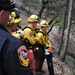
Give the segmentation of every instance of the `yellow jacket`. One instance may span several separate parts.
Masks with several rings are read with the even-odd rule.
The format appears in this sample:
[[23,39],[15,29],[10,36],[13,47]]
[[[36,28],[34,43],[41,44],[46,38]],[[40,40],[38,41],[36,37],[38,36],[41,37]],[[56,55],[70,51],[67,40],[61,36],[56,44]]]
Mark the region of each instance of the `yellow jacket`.
[[47,32],[45,31],[40,30],[37,34],[36,36],[39,38],[38,43],[39,43],[43,46],[45,47],[49,47],[50,45],[50,43]]
[[28,27],[23,30],[24,34],[24,39],[26,39],[30,42],[28,43],[32,43],[30,44],[33,45],[35,44],[37,40],[36,37],[36,33],[34,28],[29,25],[28,26]]
[[12,35],[18,39],[22,41],[24,40],[24,35],[20,32],[16,31],[18,32],[13,32]]
[[13,32],[12,35],[18,39],[20,39],[20,34],[16,32]]

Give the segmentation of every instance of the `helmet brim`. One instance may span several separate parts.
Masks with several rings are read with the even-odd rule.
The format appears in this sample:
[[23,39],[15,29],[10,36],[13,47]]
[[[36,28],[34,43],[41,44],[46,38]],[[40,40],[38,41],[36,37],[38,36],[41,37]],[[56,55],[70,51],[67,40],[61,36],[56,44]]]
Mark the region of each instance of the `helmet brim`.
[[30,23],[35,23],[35,22],[39,23],[39,21],[37,20],[28,19],[27,21]]

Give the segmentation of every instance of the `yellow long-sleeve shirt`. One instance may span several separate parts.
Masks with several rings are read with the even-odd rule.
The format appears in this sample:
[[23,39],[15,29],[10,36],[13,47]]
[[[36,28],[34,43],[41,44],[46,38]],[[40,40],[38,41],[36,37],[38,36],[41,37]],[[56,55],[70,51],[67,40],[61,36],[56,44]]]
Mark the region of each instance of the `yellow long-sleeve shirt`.
[[38,43],[39,43],[43,46],[45,47],[49,47],[50,45],[50,40],[49,40],[47,32],[45,31],[40,30],[37,34],[36,36],[39,38]]
[[27,26],[29,27],[27,27],[23,30],[24,34],[24,39],[27,39],[31,45],[34,45],[35,44],[37,40],[36,37],[36,33],[34,28],[29,25]]

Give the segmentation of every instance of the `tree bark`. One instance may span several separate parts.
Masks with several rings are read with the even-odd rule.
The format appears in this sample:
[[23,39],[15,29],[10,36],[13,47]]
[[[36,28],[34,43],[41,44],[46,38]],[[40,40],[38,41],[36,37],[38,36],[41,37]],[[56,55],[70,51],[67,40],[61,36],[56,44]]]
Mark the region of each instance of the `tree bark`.
[[65,61],[67,50],[69,39],[70,30],[71,26],[71,20],[72,16],[71,18],[72,14],[73,4],[74,0],[69,0],[69,8],[68,17],[67,30],[65,40],[63,52],[64,50],[64,52],[61,59],[62,59],[63,63]]
[[46,8],[46,4],[48,3],[48,0],[42,0],[42,6],[41,10],[40,10],[38,15],[41,20],[41,18],[42,14],[45,8]]
[[68,6],[69,0],[66,0],[66,5],[64,17],[64,21],[63,28],[61,36],[60,46],[57,54],[60,56],[62,45],[64,34],[65,27],[66,23],[66,21],[68,10]]

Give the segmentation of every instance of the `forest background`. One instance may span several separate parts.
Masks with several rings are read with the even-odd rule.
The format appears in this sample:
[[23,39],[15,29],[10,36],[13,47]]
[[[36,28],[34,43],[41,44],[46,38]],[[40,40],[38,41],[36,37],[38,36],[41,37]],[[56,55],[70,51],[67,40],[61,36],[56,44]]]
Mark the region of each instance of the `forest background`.
[[[27,24],[28,26],[27,19],[31,14],[37,14],[40,18],[41,19],[45,19],[49,22],[50,26],[48,29],[48,32],[50,29],[49,35],[50,39],[53,49],[54,58],[53,60],[54,64],[55,72],[56,75],[75,75],[75,1],[73,0],[14,0],[16,3],[16,7],[17,7],[22,11],[21,16],[22,20],[20,24],[23,27],[25,27]],[[70,71],[67,73],[65,72]]]

